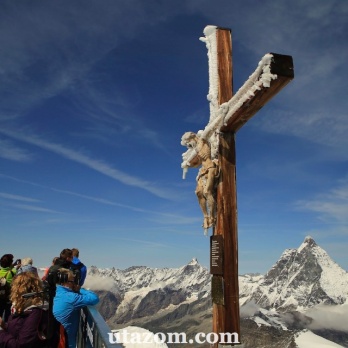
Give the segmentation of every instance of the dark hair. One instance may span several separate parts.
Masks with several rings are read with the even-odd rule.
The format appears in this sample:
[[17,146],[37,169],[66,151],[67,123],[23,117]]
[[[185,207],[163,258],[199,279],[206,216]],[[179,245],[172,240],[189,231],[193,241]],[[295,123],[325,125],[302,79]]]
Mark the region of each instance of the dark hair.
[[78,258],[79,256],[79,250],[77,248],[73,248],[72,250],[72,254],[73,256]]
[[10,267],[11,267],[13,262],[13,258],[14,258],[12,254],[6,254],[2,256],[0,262],[1,267],[5,268]]
[[72,250],[67,248],[65,249],[63,249],[60,254],[60,258],[64,260],[67,260],[68,256],[70,258],[74,257],[72,255]]

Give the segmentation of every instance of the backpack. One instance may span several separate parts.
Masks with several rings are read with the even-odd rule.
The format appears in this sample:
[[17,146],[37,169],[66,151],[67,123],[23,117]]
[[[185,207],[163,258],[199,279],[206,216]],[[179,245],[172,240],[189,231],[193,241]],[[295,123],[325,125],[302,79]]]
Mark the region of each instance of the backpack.
[[11,291],[11,286],[7,281],[7,277],[9,273],[11,273],[13,278],[14,274],[12,271],[13,270],[9,270],[4,276],[0,277],[0,301],[4,302],[9,300],[9,298]]

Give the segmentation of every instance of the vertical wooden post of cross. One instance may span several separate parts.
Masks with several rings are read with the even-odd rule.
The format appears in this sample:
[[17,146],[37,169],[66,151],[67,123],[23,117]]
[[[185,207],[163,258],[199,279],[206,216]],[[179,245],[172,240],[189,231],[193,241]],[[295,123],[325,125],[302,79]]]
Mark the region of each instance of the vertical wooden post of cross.
[[[236,333],[240,336],[239,299],[238,272],[238,251],[237,228],[237,204],[236,181],[235,132],[220,133],[219,150],[220,177],[217,189],[217,223],[213,234],[217,236],[221,235],[223,239],[223,276],[213,275],[213,284],[221,284],[223,295],[223,303],[213,303],[213,332],[218,333]],[[227,29],[222,29],[218,28],[216,33],[217,37],[218,69],[219,83],[218,81],[219,101],[220,105],[231,100],[233,93],[232,50],[231,30]],[[218,347],[217,343],[214,347]]]
[[[219,250],[222,249],[222,266],[218,268],[218,272],[213,272],[212,283],[213,315],[213,332],[218,334],[222,333],[237,334],[240,343],[240,335],[239,297],[238,268],[237,198],[236,179],[236,166],[235,133],[250,119],[276,94],[294,78],[294,70],[292,56],[271,53],[272,57],[268,72],[269,84],[266,76],[266,83],[259,84],[240,107],[233,114],[220,129],[219,140],[219,158],[220,174],[217,189],[217,203],[216,224],[211,241],[211,260],[213,259],[216,243]],[[233,92],[232,73],[232,42],[230,29],[217,28],[216,33],[217,42],[218,82],[218,101],[219,105],[226,103],[231,100]],[[213,346],[218,348],[218,342]]]

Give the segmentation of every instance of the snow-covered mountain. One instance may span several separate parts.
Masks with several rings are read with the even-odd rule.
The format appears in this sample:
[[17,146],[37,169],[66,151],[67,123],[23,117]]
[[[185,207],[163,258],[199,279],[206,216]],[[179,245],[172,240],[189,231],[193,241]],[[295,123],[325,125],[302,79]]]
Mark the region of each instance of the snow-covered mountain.
[[[110,278],[114,283],[109,289],[107,298],[110,299],[110,293],[115,295],[118,300],[119,304],[113,316],[117,323],[125,323],[137,318],[141,318],[147,316],[155,316],[160,311],[171,311],[177,306],[190,303],[204,299],[208,299],[210,295],[210,276],[208,270],[200,265],[195,257],[186,265],[179,268],[152,268],[141,266],[135,266],[124,270],[114,269],[100,269],[93,267],[88,271],[89,276],[97,277],[98,281],[98,288],[100,289],[105,281],[110,282]],[[95,289],[95,285],[91,286],[87,281],[87,285]],[[108,313],[108,317],[112,313]]]
[[[286,347],[297,347],[295,338],[300,336],[298,331],[311,329],[315,333],[338,343],[347,342],[348,348],[348,335],[343,324],[348,320],[348,273],[332,260],[328,254],[310,237],[306,237],[298,249],[287,249],[271,269],[264,275],[247,274],[239,276],[240,299],[242,323],[242,333],[246,346],[271,347]],[[130,325],[137,325],[155,332],[169,330],[192,332],[211,332],[212,306],[210,295],[211,276],[206,268],[202,267],[195,258],[186,265],[179,268],[151,268],[142,266],[129,268],[125,270],[90,268],[86,285],[94,288],[93,281],[97,282],[99,289],[105,290],[100,293],[102,299],[99,309],[113,330]],[[329,313],[326,305],[331,305],[330,320],[323,320]],[[278,337],[278,341],[270,340],[269,336]],[[262,336],[258,341],[255,330]]]
[[332,260],[328,254],[310,237],[306,237],[304,241],[298,249],[288,249],[284,251],[280,258],[272,268],[267,272],[265,276],[253,276],[247,275],[239,277],[240,291],[240,299],[242,305],[252,300],[261,307],[268,309],[273,308],[279,310],[303,310],[314,306],[318,304],[341,304],[345,303],[348,297],[348,273]]
[[99,269],[92,266],[89,271],[89,275],[97,275],[101,277],[107,277],[112,278],[115,282],[115,289],[122,294],[139,290],[145,293],[154,289],[161,288],[168,286],[174,289],[178,289],[185,288],[187,292],[193,295],[199,291],[201,295],[207,296],[209,292],[209,289],[207,281],[209,277],[207,269],[201,266],[195,258],[186,265],[179,268],[151,268],[143,266],[134,266],[124,270],[114,269]]

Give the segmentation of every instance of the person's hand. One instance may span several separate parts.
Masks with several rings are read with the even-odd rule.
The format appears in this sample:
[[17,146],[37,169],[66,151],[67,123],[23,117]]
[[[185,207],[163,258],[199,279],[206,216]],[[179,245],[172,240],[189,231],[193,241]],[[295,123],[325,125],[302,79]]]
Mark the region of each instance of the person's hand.
[[18,259],[14,262],[13,267],[17,269],[21,266],[21,259]]
[[5,323],[1,317],[0,318],[0,326],[3,330],[5,327]]

